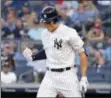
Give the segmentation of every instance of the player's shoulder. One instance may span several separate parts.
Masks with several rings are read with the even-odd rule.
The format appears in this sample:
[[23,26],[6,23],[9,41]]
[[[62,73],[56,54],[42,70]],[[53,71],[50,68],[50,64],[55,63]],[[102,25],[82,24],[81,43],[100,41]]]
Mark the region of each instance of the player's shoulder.
[[68,26],[64,25],[63,24],[64,29],[63,27],[64,30],[66,35],[71,36],[76,36],[77,35],[77,31],[74,29]]

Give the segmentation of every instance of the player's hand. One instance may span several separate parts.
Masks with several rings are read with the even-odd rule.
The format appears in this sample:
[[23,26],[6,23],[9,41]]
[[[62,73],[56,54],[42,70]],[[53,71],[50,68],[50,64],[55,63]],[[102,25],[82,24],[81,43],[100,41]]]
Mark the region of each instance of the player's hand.
[[88,83],[87,77],[82,77],[80,83],[80,91],[82,92],[86,92],[87,91]]
[[24,49],[23,52],[23,56],[27,59],[25,60],[32,61],[32,54],[33,54],[31,50],[32,49],[29,49],[28,47]]

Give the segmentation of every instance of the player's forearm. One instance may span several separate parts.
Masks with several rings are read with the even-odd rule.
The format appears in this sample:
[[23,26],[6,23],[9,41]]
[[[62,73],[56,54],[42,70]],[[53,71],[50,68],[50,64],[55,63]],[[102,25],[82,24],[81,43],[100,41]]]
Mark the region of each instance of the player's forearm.
[[30,50],[27,46],[23,51],[23,55],[26,59],[28,61],[32,61],[39,60],[46,59],[46,57],[45,50],[42,50],[37,53],[38,54],[33,54],[31,48]]
[[87,76],[87,68],[88,64],[87,55],[83,52],[81,53],[80,54],[80,58],[81,70],[81,75],[83,76]]
[[33,61],[38,60],[42,60],[47,58],[45,52],[45,50],[41,50],[40,52],[34,55],[32,55],[32,57]]

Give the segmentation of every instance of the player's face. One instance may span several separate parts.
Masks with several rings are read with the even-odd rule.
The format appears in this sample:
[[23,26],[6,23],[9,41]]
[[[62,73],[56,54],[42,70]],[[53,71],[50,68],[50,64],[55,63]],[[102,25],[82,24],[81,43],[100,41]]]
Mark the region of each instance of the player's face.
[[51,23],[44,23],[44,27],[47,28],[51,33],[53,31],[54,27],[55,26]]
[[3,70],[6,74],[7,73],[10,71],[10,68],[8,67],[4,67]]

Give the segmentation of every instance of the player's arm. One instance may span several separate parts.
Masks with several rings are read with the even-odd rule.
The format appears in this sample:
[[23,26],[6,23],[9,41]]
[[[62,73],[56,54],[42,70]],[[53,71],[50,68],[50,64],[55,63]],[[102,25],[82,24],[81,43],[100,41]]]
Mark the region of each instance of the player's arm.
[[87,89],[87,84],[85,84],[85,82],[88,83],[87,78],[87,71],[88,61],[88,57],[86,52],[84,48],[84,43],[80,37],[74,29],[74,33],[73,31],[72,34],[70,36],[70,43],[74,51],[78,54],[79,54],[80,58],[80,62],[81,72],[82,77],[81,80],[83,84],[81,87],[85,85],[85,92]]
[[87,70],[87,62],[88,62],[87,58],[87,54],[84,47],[84,43],[80,37],[74,29],[74,33],[73,31],[71,36],[70,34],[70,44],[73,49],[76,53],[77,54],[79,54],[80,58],[81,74],[83,77],[86,76]]
[[33,54],[31,49],[29,49],[28,47],[23,50],[23,55],[26,59],[26,60],[30,61],[41,60],[46,59],[46,57],[45,50],[42,50],[37,53],[38,54]]
[[87,56],[85,52],[86,51],[82,52],[78,55],[80,56],[80,60],[81,72],[82,77],[86,77],[87,75],[87,67],[88,63]]

